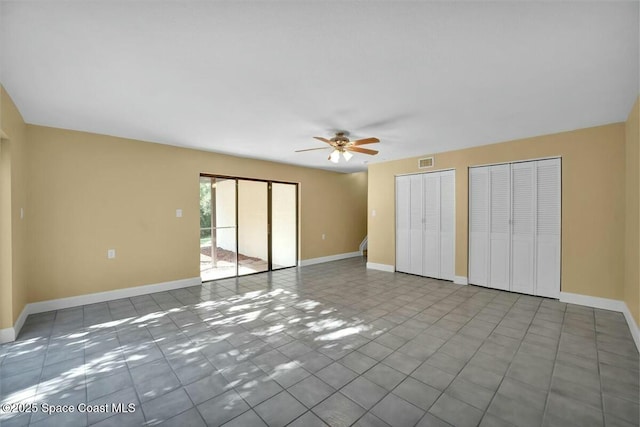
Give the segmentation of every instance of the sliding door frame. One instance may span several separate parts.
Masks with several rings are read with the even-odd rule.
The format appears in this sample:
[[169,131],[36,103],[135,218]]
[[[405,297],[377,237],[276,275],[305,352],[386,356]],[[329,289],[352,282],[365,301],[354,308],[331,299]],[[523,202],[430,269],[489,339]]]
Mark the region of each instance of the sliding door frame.
[[[199,177],[231,180],[235,180],[235,199],[236,251],[235,276],[227,277],[241,277],[239,274],[239,264],[238,260],[239,252],[239,225],[238,221],[239,215],[239,204],[238,189],[240,180],[245,181],[262,182],[267,183],[267,266],[267,270],[253,273],[243,274],[245,276],[297,267],[299,256],[299,237],[300,233],[299,224],[299,184],[294,182],[233,176],[204,173],[200,173]],[[273,269],[273,263],[272,228],[273,224],[272,207],[272,183],[290,185],[295,186],[295,226],[296,232],[295,241],[295,265]]]

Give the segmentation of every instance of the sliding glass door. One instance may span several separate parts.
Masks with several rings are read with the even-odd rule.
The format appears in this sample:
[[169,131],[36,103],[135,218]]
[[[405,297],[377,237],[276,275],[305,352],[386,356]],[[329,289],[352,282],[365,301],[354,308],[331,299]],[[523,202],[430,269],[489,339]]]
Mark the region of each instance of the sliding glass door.
[[201,175],[200,180],[200,255],[201,277],[205,281],[250,274],[296,266],[298,249],[297,238],[297,184],[219,176]]
[[272,268],[276,269],[296,266],[297,260],[297,191],[297,185],[293,184],[277,183],[272,183],[271,188],[271,221],[272,253]]
[[268,182],[254,181],[239,179],[238,184],[238,275],[245,275],[269,270],[268,223]]
[[203,280],[213,280],[236,275],[238,260],[237,249],[236,180],[230,179],[201,176],[200,181],[200,264],[201,276]]

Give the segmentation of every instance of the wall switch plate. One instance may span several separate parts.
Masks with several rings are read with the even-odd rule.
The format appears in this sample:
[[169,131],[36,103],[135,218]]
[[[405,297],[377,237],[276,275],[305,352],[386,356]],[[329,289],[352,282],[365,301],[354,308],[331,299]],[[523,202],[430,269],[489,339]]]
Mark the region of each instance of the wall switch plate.
[[110,259],[114,259],[116,257],[116,253],[115,249],[108,249],[107,254],[107,258]]
[[376,217],[377,214],[375,208],[371,213],[372,217]]
[[176,209],[176,217],[180,218],[181,216],[182,218],[182,209]]
[[20,219],[23,219],[24,217],[24,208],[21,207],[20,210]]
[[325,240],[326,238],[326,236],[323,232],[322,236],[322,240]]

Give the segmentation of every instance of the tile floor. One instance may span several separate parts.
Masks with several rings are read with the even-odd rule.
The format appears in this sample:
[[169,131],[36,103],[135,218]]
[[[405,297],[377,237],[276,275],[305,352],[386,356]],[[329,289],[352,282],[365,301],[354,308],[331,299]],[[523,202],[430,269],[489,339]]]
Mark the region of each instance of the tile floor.
[[[168,425],[173,426],[428,426],[591,426],[637,426],[639,409],[638,355],[622,314],[567,304],[552,300],[497,291],[407,275],[366,270],[361,258],[220,281],[194,287],[29,316],[17,342],[0,346],[0,401],[33,404],[40,410],[34,413],[0,413],[1,425],[108,426]],[[113,412],[111,404],[135,404],[134,412]],[[46,415],[41,408],[60,410],[69,404],[75,411]],[[77,411],[79,403],[88,404],[93,412]]]

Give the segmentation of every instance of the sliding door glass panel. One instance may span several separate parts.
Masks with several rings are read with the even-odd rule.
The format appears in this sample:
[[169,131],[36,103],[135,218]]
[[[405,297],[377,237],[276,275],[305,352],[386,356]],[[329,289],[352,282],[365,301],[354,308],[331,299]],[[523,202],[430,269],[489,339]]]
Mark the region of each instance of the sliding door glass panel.
[[267,182],[240,180],[238,182],[238,275],[242,275],[265,271],[269,269],[268,261],[269,257],[268,244],[268,186]]
[[297,202],[297,186],[293,184],[272,183],[272,217],[271,221],[272,225],[272,269],[291,267],[296,266],[297,248],[297,212],[296,208]]
[[226,179],[211,177],[200,177],[200,267],[202,280],[207,281],[236,276],[237,268],[236,223],[236,179]]

